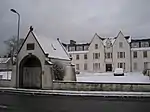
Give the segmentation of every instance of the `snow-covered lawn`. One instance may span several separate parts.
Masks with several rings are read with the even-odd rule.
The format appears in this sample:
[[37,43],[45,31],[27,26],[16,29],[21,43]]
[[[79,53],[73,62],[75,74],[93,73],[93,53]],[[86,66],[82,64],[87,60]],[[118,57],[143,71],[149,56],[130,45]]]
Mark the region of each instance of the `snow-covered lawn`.
[[110,72],[106,73],[91,73],[81,72],[81,73],[77,75],[77,81],[80,82],[100,82],[115,83],[150,83],[150,80],[148,76],[144,76],[142,73],[136,72],[138,73],[133,72],[125,73],[125,75],[123,76],[114,76],[113,73],[108,73]]

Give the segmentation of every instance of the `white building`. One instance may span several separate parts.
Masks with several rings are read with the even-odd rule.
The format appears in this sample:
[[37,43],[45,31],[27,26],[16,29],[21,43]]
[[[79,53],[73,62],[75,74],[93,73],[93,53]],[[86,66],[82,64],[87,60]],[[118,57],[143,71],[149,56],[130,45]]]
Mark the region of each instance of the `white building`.
[[94,36],[91,41],[91,42],[83,44],[79,44],[72,40],[70,40],[70,44],[63,44],[67,49],[72,59],[72,63],[75,64],[77,72],[78,71],[97,72],[103,72],[114,71],[115,68],[123,68],[125,72],[136,71],[141,71],[148,67],[148,66],[150,62],[150,39],[133,39],[129,36],[124,36],[122,32],[120,31],[117,36],[118,37],[107,38],[103,38],[96,34]]

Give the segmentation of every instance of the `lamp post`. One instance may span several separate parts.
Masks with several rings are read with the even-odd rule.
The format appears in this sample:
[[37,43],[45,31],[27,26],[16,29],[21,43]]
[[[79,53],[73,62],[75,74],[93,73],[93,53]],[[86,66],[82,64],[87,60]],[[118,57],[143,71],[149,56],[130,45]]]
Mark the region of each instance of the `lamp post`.
[[18,86],[18,56],[19,44],[19,40],[20,26],[20,14],[14,9],[10,9],[10,11],[16,14],[17,14],[18,18],[18,23],[17,36],[17,48],[16,61],[16,89]]

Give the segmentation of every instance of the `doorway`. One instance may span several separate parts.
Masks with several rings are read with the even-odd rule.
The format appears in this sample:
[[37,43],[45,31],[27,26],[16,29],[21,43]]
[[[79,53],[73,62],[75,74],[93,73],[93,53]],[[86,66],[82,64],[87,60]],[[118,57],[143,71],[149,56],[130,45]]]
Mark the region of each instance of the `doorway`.
[[111,72],[112,70],[112,64],[106,64],[106,72]]
[[41,64],[40,60],[35,56],[33,55],[29,55],[25,57],[24,57],[22,61],[20,62],[19,71],[19,87],[22,88],[27,88],[38,89],[42,88],[42,74],[41,76],[42,70]]

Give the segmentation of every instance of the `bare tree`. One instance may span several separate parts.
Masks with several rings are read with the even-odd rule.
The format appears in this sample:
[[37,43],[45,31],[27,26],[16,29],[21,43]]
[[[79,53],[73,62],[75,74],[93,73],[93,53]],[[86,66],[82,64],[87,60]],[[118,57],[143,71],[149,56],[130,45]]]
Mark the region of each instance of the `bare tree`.
[[[7,48],[7,55],[10,56],[14,56],[17,52],[17,37],[15,36],[11,37],[13,38],[9,38],[9,39],[4,41],[5,44]],[[24,40],[23,38],[20,38],[19,43],[19,49],[22,44]]]

